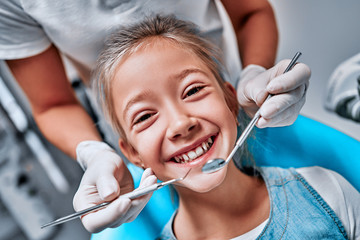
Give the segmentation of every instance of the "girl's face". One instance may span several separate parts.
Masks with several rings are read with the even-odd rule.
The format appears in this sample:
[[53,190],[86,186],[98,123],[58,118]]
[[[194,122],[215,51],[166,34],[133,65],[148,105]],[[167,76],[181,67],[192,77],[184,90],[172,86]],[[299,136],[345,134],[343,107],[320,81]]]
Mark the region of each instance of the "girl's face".
[[[130,161],[141,167],[150,167],[160,180],[166,180],[182,177],[191,169],[191,171],[184,181],[178,184],[199,192],[207,192],[220,184],[225,177],[227,168],[212,174],[204,174],[201,170],[202,166],[209,160],[216,158],[226,159],[235,143],[237,134],[237,127],[235,118],[231,110],[227,107],[223,92],[209,68],[194,54],[164,40],[158,40],[145,48],[140,49],[134,54],[124,60],[118,67],[114,79],[112,91],[116,115],[126,134],[127,140],[119,139],[120,148]],[[229,83],[225,85],[233,91],[235,91]]]

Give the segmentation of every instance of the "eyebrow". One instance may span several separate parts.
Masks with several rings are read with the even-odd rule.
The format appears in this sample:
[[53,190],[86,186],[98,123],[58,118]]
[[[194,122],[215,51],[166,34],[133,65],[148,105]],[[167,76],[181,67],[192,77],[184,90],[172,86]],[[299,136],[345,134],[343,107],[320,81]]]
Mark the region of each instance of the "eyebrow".
[[[130,109],[132,105],[145,99],[156,95],[151,92],[147,90],[145,90],[136,95],[129,100],[126,105],[123,112],[124,113],[123,116],[126,117],[127,115],[128,110]],[[206,75],[204,76],[208,76],[208,74],[202,70],[197,68],[191,68],[181,71],[181,72],[170,77],[170,79],[178,80],[179,81],[185,78],[189,75],[195,73],[200,73]]]
[[[127,103],[123,112],[124,113],[123,116],[126,117],[127,115],[127,113],[133,104],[134,105],[136,103],[141,101],[152,96],[154,94],[147,90],[146,90],[144,91],[143,91],[131,98]],[[126,120],[125,118],[124,120]]]
[[204,71],[200,69],[196,68],[188,68],[190,69],[186,69],[177,74],[173,75],[175,76],[170,77],[170,78],[178,80],[181,80],[185,78],[189,75],[195,73],[200,73],[206,75],[204,76],[208,76],[208,74]]

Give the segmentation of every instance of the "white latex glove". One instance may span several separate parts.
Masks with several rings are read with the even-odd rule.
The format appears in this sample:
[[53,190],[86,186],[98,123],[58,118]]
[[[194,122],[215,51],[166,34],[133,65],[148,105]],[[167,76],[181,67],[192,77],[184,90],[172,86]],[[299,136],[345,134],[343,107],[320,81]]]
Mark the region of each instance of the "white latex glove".
[[[247,66],[242,72],[237,89],[237,95],[239,103],[246,113],[252,118],[260,106],[261,106],[260,114],[262,115],[256,125],[260,128],[285,126],[293,124],[305,102],[306,90],[309,84],[309,79],[311,75],[310,67],[302,63],[298,63],[288,72],[284,74],[283,73],[290,62],[290,60],[283,60],[268,70],[260,66],[254,65]],[[274,94],[265,104],[264,102],[269,93]]]
[[[132,191],[134,189],[132,177],[125,164],[117,153],[109,146],[105,143],[96,141],[86,141],[79,144],[77,148],[77,159],[81,166],[86,169],[72,203],[76,212],[101,203],[114,200],[111,204],[104,208],[86,215],[81,218],[84,227],[90,232],[95,233],[109,227],[115,227],[119,226],[123,223],[133,221],[141,211],[150,199],[151,194],[149,194],[133,200],[127,198],[119,197],[119,195]],[[143,187],[155,183],[157,179],[148,168],[143,174],[141,182],[139,187]]]

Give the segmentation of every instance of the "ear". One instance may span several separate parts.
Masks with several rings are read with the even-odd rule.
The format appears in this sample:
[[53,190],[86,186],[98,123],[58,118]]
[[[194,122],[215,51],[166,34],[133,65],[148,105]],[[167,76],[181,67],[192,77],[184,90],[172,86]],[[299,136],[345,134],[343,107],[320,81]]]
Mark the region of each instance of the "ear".
[[236,90],[229,82],[225,82],[224,84],[224,88],[225,98],[227,104],[229,108],[232,112],[234,116],[236,122],[238,123],[237,117],[238,115],[240,106],[237,99],[237,95]]
[[236,90],[232,84],[228,82],[226,82],[224,83],[225,87],[226,88],[232,93],[233,93],[236,98],[237,95]]
[[143,168],[145,167],[141,159],[140,158],[138,153],[129,142],[124,140],[125,139],[120,138],[119,141],[119,146],[121,151],[129,161],[139,167]]

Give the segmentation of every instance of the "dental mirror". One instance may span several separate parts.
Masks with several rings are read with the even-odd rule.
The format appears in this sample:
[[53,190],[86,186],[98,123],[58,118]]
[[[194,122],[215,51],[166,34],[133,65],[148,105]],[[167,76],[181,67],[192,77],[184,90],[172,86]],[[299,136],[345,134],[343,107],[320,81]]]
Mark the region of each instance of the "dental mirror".
[[[226,160],[222,159],[223,158],[218,158],[210,160],[207,162],[205,164],[202,168],[202,172],[207,174],[212,173],[218,171],[228,164],[238,149],[245,141],[253,128],[260,117],[260,107],[258,111],[257,111],[252,119],[240,136],[235,145],[232,151],[229,155]],[[296,62],[301,55],[301,52],[297,52],[285,70],[284,73],[288,72],[296,63]],[[265,101],[265,102],[272,96],[270,93]]]

